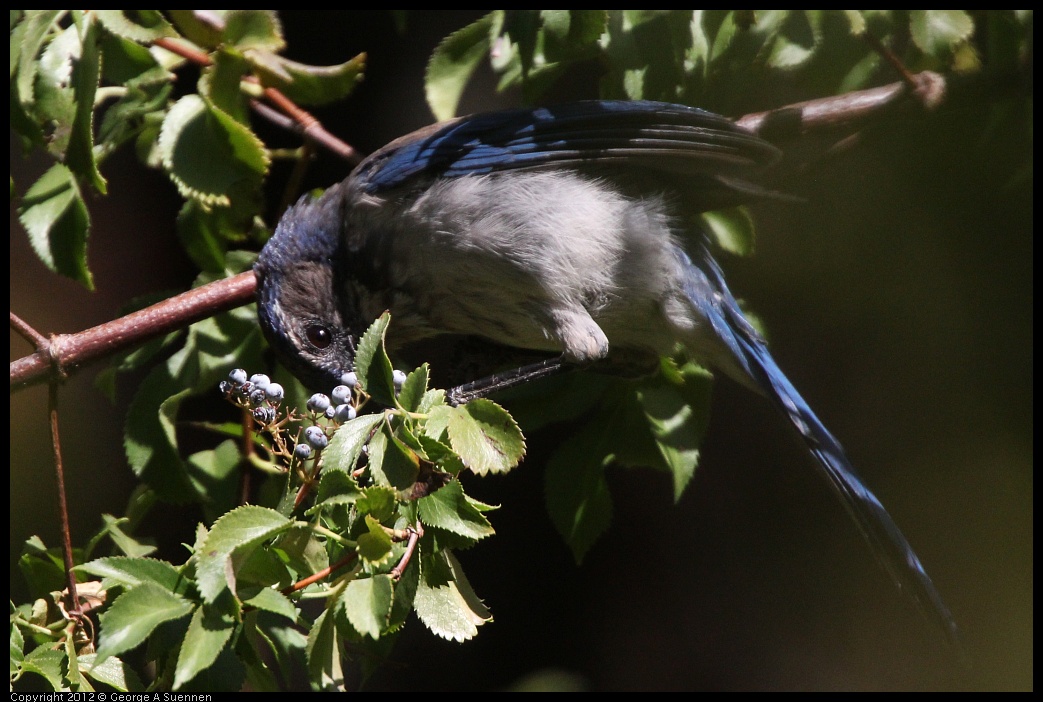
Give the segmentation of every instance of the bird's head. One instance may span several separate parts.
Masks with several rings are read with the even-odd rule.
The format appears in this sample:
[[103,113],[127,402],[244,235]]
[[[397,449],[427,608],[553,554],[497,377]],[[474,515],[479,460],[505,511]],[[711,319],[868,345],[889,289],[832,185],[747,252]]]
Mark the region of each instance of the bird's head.
[[356,345],[360,331],[343,299],[338,270],[338,251],[341,245],[342,200],[335,186],[318,199],[304,197],[284,214],[273,236],[262,250],[256,264],[258,315],[262,331],[284,365],[312,389],[326,391],[339,384],[344,373],[353,370]]

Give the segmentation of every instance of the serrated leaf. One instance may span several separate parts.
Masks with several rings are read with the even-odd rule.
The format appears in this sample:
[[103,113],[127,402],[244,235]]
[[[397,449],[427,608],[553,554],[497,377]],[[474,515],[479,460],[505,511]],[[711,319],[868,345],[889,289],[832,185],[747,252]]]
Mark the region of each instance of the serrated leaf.
[[503,11],[494,11],[484,17],[446,37],[433,52],[426,69],[425,80],[425,93],[428,104],[437,120],[445,120],[454,116],[460,99],[469,80],[479,64],[489,53],[494,27],[503,22]]
[[308,668],[313,684],[323,691],[342,691],[344,687],[344,674],[342,664],[342,653],[335,626],[335,617],[332,609],[326,609],[317,618],[308,635],[307,644],[307,654]]
[[88,211],[75,178],[69,168],[62,164],[55,164],[42,175],[25,193],[19,211],[19,219],[29,235],[30,243],[39,258],[50,270],[70,278],[93,290],[93,278],[87,266],[86,255],[86,243],[90,225]]
[[398,395],[398,402],[400,407],[409,412],[417,412],[426,392],[429,379],[429,365],[425,363],[407,375]]
[[263,144],[249,129],[198,95],[186,95],[171,107],[163,121],[158,144],[164,168],[184,197],[196,199],[206,206],[231,206],[233,194],[239,189],[252,190],[259,186],[268,166],[268,156]]
[[388,560],[392,553],[392,541],[390,535],[384,530],[379,521],[367,514],[364,521],[367,531],[357,536],[357,552],[362,559],[369,564],[379,566]]
[[101,57],[98,44],[99,34],[96,23],[92,20],[83,23],[81,56],[73,64],[72,85],[76,106],[69,146],[66,156],[66,163],[72,171],[87,181],[100,193],[105,194],[107,190],[107,183],[99,171],[94,149],[93,123],[95,98],[100,78],[100,65]]
[[190,623],[179,652],[174,678],[173,689],[180,689],[200,673],[213,665],[231,637],[236,627],[235,606],[230,593],[227,594],[212,606],[204,605],[197,608]]
[[392,366],[384,348],[384,338],[391,316],[386,312],[373,322],[360,339],[355,358],[355,370],[362,388],[377,402],[389,408],[396,405]]
[[377,521],[382,522],[389,519],[394,513],[396,502],[396,492],[391,488],[379,486],[371,486],[363,490],[364,495],[356,501],[356,508],[360,515],[372,515]]
[[141,44],[148,44],[160,38],[167,37],[177,37],[177,31],[163,17],[159,11],[153,10],[96,10],[91,13],[96,16],[104,28],[113,34]]
[[482,398],[453,409],[448,420],[448,429],[452,447],[471,471],[480,474],[508,472],[519,463],[525,451],[524,439],[517,425],[506,410],[490,400]]
[[225,42],[234,46],[241,51],[248,49],[267,49],[273,51],[279,51],[285,48],[281,24],[275,11],[267,10],[232,10],[225,13],[224,18],[225,25],[223,35]]
[[107,589],[115,586],[119,586],[129,590],[146,583],[152,583],[177,594],[185,594],[187,582],[177,568],[165,561],[147,558],[115,557],[106,557],[94,560],[76,567],[77,572],[86,573],[103,578],[103,587]]
[[177,10],[166,10],[168,14],[176,27],[189,41],[203,48],[215,48],[222,40],[221,32],[210,22],[201,17],[197,13],[206,14],[208,11]]
[[925,53],[940,60],[947,60],[955,46],[969,39],[974,30],[974,21],[965,10],[910,10],[910,30],[913,41]]
[[819,11],[811,10],[786,12],[778,26],[767,64],[774,68],[789,69],[797,67],[810,59],[821,42],[821,16]]
[[245,606],[270,612],[295,622],[297,618],[296,606],[288,597],[277,590],[270,588],[262,588],[253,596],[243,602]]
[[220,50],[212,53],[212,64],[204,70],[199,82],[199,92],[216,107],[240,123],[248,127],[249,123],[249,110],[247,98],[241,88],[241,81],[250,71],[250,65],[240,53],[227,50]]
[[731,253],[742,256],[748,256],[753,254],[755,243],[755,227],[754,222],[745,205],[728,209],[705,212],[701,215],[703,224],[721,248]]
[[114,656],[134,648],[143,642],[156,627],[165,622],[179,619],[189,614],[193,608],[192,604],[180,596],[154,583],[146,582],[120,595],[100,617],[101,631],[97,653],[97,662],[103,661],[110,656]]
[[379,483],[385,483],[399,490],[406,490],[415,483],[419,470],[419,459],[416,453],[406,445],[385,426],[384,431],[384,441],[381,445],[383,449],[378,456],[376,450],[371,454],[369,466],[375,481]]
[[61,651],[51,649],[46,646],[39,646],[27,654],[22,661],[20,667],[23,672],[35,673],[44,678],[54,691],[60,691],[65,689],[62,680],[62,671],[63,665],[66,661],[66,655]]
[[109,686],[121,692],[143,692],[145,688],[137,674],[132,668],[117,657],[109,657],[99,664],[96,664],[97,654],[80,654],[77,659],[81,672],[96,681]]
[[383,414],[379,413],[360,416],[346,422],[335,432],[323,454],[323,460],[324,472],[334,470],[349,473],[353,471],[364,446],[384,419]]
[[357,631],[374,639],[378,639],[388,624],[393,595],[393,583],[389,574],[380,574],[367,578],[350,580],[340,601],[347,619]]
[[341,64],[330,66],[311,66],[292,61],[269,51],[247,51],[245,57],[251,64],[264,86],[276,88],[297,104],[313,106],[320,106],[341,100],[349,96],[359,82],[363,79],[367,56],[364,52]]
[[482,512],[464,492],[459,480],[453,480],[435,492],[422,498],[417,501],[420,518],[423,524],[448,531],[477,541],[494,534],[494,529]]
[[292,527],[295,523],[274,510],[254,505],[245,505],[226,514],[212,525],[201,552],[197,553],[197,572],[198,586],[205,602],[212,602],[226,587],[235,592],[235,571],[233,558],[242,558],[259,545]]
[[414,600],[414,608],[421,621],[434,633],[443,638],[460,642],[473,638],[477,633],[477,628],[492,619],[491,613],[477,597],[466,578],[459,564],[451,552],[445,552],[439,556],[444,557],[453,577],[448,583],[436,586],[430,585],[424,576],[420,579]]

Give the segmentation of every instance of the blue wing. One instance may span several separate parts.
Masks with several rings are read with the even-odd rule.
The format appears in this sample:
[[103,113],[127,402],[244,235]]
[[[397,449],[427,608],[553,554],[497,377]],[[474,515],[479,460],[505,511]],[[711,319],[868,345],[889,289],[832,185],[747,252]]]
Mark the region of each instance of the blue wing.
[[598,168],[620,164],[643,167],[670,173],[725,177],[768,165],[777,160],[779,152],[773,145],[743,130],[724,117],[695,108],[651,101],[586,101],[552,107],[512,110],[461,118],[420,130],[390,143],[361,163],[352,176],[370,193],[402,186],[415,176],[455,177],[515,169],[528,169],[551,165],[566,168],[597,164]]
[[925,613],[939,625],[953,643],[958,646],[956,623],[911,546],[880,502],[858,476],[837,439],[829,432],[776,364],[763,339],[745,318],[727,286],[719,266],[704,242],[698,249],[694,265],[685,253],[678,251],[678,256],[686,261],[685,294],[706,317],[717,335],[729,349],[734,359],[763,392],[781,409],[801,435],[825,477],[871,547],[877,558],[898,586],[910,594]]

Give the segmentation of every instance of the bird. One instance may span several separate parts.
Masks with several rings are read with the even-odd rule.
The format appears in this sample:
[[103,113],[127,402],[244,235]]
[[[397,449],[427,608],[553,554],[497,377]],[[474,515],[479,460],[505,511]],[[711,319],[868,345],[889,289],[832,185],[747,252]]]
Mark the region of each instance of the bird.
[[679,342],[693,358],[771,400],[803,440],[817,467],[890,577],[954,643],[959,633],[954,619],[912,547],[879,500],[862,481],[841,446],[786,377],[728,287],[698,215],[773,195],[749,179],[778,161],[780,149],[722,116],[695,107],[652,101],[594,100],[471,115],[435,124],[394,140],[362,161],[347,178],[316,197],[306,196],[285,212],[255,263],[259,323],[270,345],[288,369],[311,387],[332,387],[352,368],[360,334],[386,309],[392,314],[386,340],[390,351],[447,339],[468,339],[538,361],[461,386],[450,397],[455,403],[536,377],[575,368],[630,369],[673,352]]

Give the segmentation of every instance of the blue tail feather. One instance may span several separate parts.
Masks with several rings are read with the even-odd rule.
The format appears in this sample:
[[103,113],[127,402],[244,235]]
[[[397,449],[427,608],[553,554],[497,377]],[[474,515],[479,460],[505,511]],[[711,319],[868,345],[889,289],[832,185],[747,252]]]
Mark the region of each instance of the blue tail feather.
[[821,472],[838,495],[879,561],[899,588],[909,593],[925,613],[941,627],[951,642],[957,645],[958,633],[955,621],[912,548],[881,503],[858,476],[837,439],[828,431],[774,361],[763,339],[745,318],[725,282],[721,270],[704,244],[699,250],[698,264],[693,264],[683,252],[678,255],[686,264],[685,293],[707,320],[730,353],[733,363],[747,376],[745,384],[755,386],[778,406],[801,435]]

